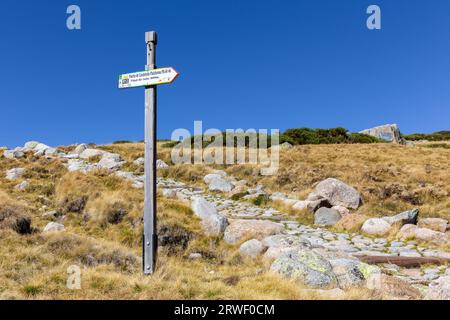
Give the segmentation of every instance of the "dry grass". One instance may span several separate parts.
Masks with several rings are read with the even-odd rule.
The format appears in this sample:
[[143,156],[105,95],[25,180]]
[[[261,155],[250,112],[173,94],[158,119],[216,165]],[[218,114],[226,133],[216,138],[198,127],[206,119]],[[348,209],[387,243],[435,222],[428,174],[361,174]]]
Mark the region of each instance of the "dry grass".
[[[141,248],[143,192],[131,187],[130,183],[100,171],[88,174],[68,173],[60,160],[44,160],[28,155],[25,159],[11,160],[0,158],[0,211],[12,206],[30,217],[34,233],[22,236],[10,228],[0,228],[0,298],[51,299],[317,299],[338,298],[327,293],[307,290],[300,285],[265,271],[262,261],[249,261],[241,258],[236,247],[230,247],[221,241],[203,236],[199,222],[187,205],[175,200],[158,198],[159,233],[164,236],[164,247],[160,248],[157,273],[151,277],[142,277],[140,270],[140,252]],[[369,216],[393,213],[416,206],[420,208],[422,215],[449,217],[450,150],[445,148],[405,147],[381,144],[377,145],[301,146],[282,152],[280,173],[273,177],[261,177],[254,166],[245,165],[221,166],[203,166],[181,165],[159,172],[166,176],[203,186],[203,176],[215,169],[224,169],[238,179],[247,179],[250,185],[265,184],[270,191],[282,191],[302,199],[312,190],[316,182],[329,177],[336,177],[355,187],[364,194],[365,204],[359,211]],[[66,213],[63,223],[67,230],[58,234],[43,234],[39,231],[50,221],[42,214],[52,208]],[[106,150],[119,153],[130,162],[143,155],[143,143],[127,143],[101,147]],[[82,290],[69,290],[66,286],[67,268],[76,264],[82,268]],[[363,288],[356,288],[345,293],[338,299],[379,299],[381,296]],[[4,180],[4,171],[20,166],[27,170],[23,179],[12,181]],[[297,212],[273,203],[269,203],[305,222],[311,219],[307,212]],[[159,157],[170,164],[170,148],[159,148]],[[31,185],[24,191],[15,190],[14,186],[26,179]],[[204,258],[199,260],[186,259],[190,252],[201,252]],[[142,167],[127,163],[131,171],[142,174]],[[421,205],[410,204],[419,198]]]

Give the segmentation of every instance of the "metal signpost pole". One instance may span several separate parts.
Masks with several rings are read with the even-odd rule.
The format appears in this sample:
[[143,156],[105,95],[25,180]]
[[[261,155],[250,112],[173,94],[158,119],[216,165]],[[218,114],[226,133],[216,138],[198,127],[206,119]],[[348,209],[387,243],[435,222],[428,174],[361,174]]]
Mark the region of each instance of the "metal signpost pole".
[[[143,262],[144,274],[148,275],[154,273],[156,259],[157,247],[156,218],[156,118],[157,90],[156,85],[145,87],[145,183],[144,224],[143,247]],[[145,37],[147,48],[147,61],[146,70],[152,70],[156,68],[155,61],[155,51],[157,43],[157,35],[155,31],[146,32]]]
[[154,273],[156,260],[157,248],[156,215],[156,150],[157,85],[170,84],[178,77],[178,73],[173,67],[165,67],[156,69],[155,61],[157,40],[157,35],[155,31],[146,32],[145,37],[147,48],[147,60],[146,71],[123,74],[119,75],[118,87],[121,89],[145,87],[145,180],[144,191],[145,195],[144,204],[144,223],[143,246],[143,268],[144,274],[149,275]]

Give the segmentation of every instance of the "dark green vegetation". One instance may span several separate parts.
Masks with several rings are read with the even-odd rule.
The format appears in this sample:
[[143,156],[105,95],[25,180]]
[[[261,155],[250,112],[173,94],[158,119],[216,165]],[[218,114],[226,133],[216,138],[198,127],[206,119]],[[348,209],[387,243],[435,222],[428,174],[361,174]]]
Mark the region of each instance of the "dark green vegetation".
[[[323,129],[297,128],[289,129],[280,135],[280,143],[284,143],[287,142],[293,145],[318,144],[343,144],[366,143],[379,143],[383,141],[369,135],[357,133],[351,133],[345,128],[337,127],[339,128]],[[225,146],[227,145],[227,138],[232,139],[234,147],[244,144],[247,148],[252,140],[256,142],[259,148],[261,142],[266,139],[267,147],[271,147],[271,136],[257,133],[232,133],[232,137],[224,132],[220,134],[205,136],[202,137],[202,147],[205,148],[213,143]],[[176,141],[171,141],[163,144],[162,147],[171,148],[180,143]],[[188,144],[195,145],[198,136],[191,136],[187,142]]]
[[405,140],[414,141],[424,140],[433,141],[443,141],[450,140],[450,131],[439,131],[434,133],[428,134],[421,134],[417,133],[408,135],[404,135]]

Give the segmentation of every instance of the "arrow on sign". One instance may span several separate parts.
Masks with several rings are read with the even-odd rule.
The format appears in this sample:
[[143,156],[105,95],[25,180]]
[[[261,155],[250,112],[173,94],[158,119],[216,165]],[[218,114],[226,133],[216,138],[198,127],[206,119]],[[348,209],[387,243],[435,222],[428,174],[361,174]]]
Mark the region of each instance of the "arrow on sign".
[[133,88],[135,87],[150,86],[164,84],[168,84],[173,82],[179,74],[174,68],[170,67],[164,67],[166,68],[161,68],[138,72],[120,75],[119,78],[119,89]]

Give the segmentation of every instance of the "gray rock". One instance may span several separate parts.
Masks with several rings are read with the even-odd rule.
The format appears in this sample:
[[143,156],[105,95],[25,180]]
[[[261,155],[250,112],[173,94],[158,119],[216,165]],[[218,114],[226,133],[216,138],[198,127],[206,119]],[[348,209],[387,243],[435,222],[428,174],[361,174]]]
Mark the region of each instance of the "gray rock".
[[365,280],[364,276],[360,269],[360,263],[358,260],[350,259],[333,259],[329,261],[332,266],[333,273],[334,273],[337,279],[338,285],[341,289],[348,289],[355,286],[359,286],[364,284]]
[[306,249],[296,249],[284,253],[273,262],[270,268],[271,272],[276,272],[288,278],[299,280],[309,287],[321,289],[328,288],[334,288],[337,284],[337,280],[332,270],[332,264],[314,251]]
[[169,168],[169,164],[168,166],[163,160],[158,159],[156,162],[156,165],[157,169],[165,169]]
[[234,186],[233,184],[220,176],[216,176],[218,177],[213,178],[208,185],[209,190],[212,191],[226,192],[230,192],[233,190]]
[[202,226],[204,231],[206,235],[211,236],[218,236],[222,235],[228,225],[228,221],[226,217],[218,213],[214,205],[205,200],[203,197],[194,197],[191,204],[192,209],[197,216],[200,217]]
[[281,224],[270,221],[264,220],[237,220],[230,220],[230,225],[226,229],[224,235],[224,239],[226,243],[232,244],[236,244],[243,240],[250,239],[254,238],[260,240],[272,235],[278,234],[282,232],[285,227]]
[[29,182],[28,181],[24,181],[15,186],[15,189],[20,190],[24,190],[29,186]]
[[446,232],[449,226],[448,224],[448,220],[443,219],[439,218],[422,218],[424,219],[420,219],[418,223],[418,227],[423,228],[425,228],[440,232]]
[[83,159],[88,159],[94,157],[99,157],[103,156],[106,152],[102,150],[90,148],[87,148],[79,154],[80,158]]
[[8,170],[6,173],[6,179],[11,180],[16,180],[21,178],[25,172],[25,169],[23,168],[15,168]]
[[407,211],[398,214],[394,216],[383,217],[384,220],[390,224],[396,224],[398,223],[402,225],[409,224],[417,224],[419,212],[419,209],[415,209]]
[[35,141],[29,141],[24,144],[24,149],[28,150],[29,151],[33,150],[37,147],[36,146],[40,144],[39,142]]
[[450,276],[444,276],[432,282],[428,291],[425,297],[426,300],[450,300]]
[[261,241],[254,239],[245,242],[241,245],[239,250],[241,255],[252,258],[255,258],[262,254],[266,248]]
[[145,161],[145,158],[144,157],[140,157],[133,161],[133,165],[134,164],[139,166],[144,165]]
[[301,236],[278,234],[280,235],[274,235],[267,237],[262,240],[262,244],[267,247],[274,248],[285,248],[289,247],[291,248],[301,246],[307,248],[311,247],[311,243],[308,240]]
[[24,152],[17,150],[6,150],[5,152],[4,150],[3,157],[4,157],[8,159],[23,158],[25,156]]
[[377,218],[373,218],[365,221],[361,229],[364,233],[371,235],[382,236],[386,235],[391,229],[391,224],[390,224],[383,219]]
[[331,226],[336,224],[341,218],[341,216],[337,210],[331,209],[323,207],[317,210],[314,215],[315,219],[315,220],[314,224],[320,226]]
[[372,136],[382,140],[401,144],[405,144],[405,140],[402,137],[399,129],[397,125],[395,124],[387,124],[385,125],[384,125],[360,131],[360,133]]
[[76,154],[79,155],[85,151],[89,147],[85,144],[79,144],[72,152],[72,154]]
[[188,257],[188,259],[193,260],[197,260],[202,259],[202,254],[200,253],[190,253]]
[[85,173],[98,169],[98,166],[95,164],[91,164],[86,162],[82,160],[74,159],[69,159],[66,168],[67,166],[68,171],[71,172],[79,171]]
[[45,233],[51,232],[55,232],[64,231],[65,229],[64,225],[59,223],[53,222],[51,222],[47,224],[43,231]]
[[121,159],[120,155],[111,153],[104,153],[101,159],[98,163],[98,167],[112,171],[116,171],[120,169],[126,162]]
[[342,206],[348,208],[357,209],[360,205],[362,201],[360,194],[353,188],[347,185],[343,182],[337,179],[333,178],[328,178],[317,185],[313,194],[308,197],[307,201],[313,201],[314,198],[322,198],[327,200],[333,206]]

